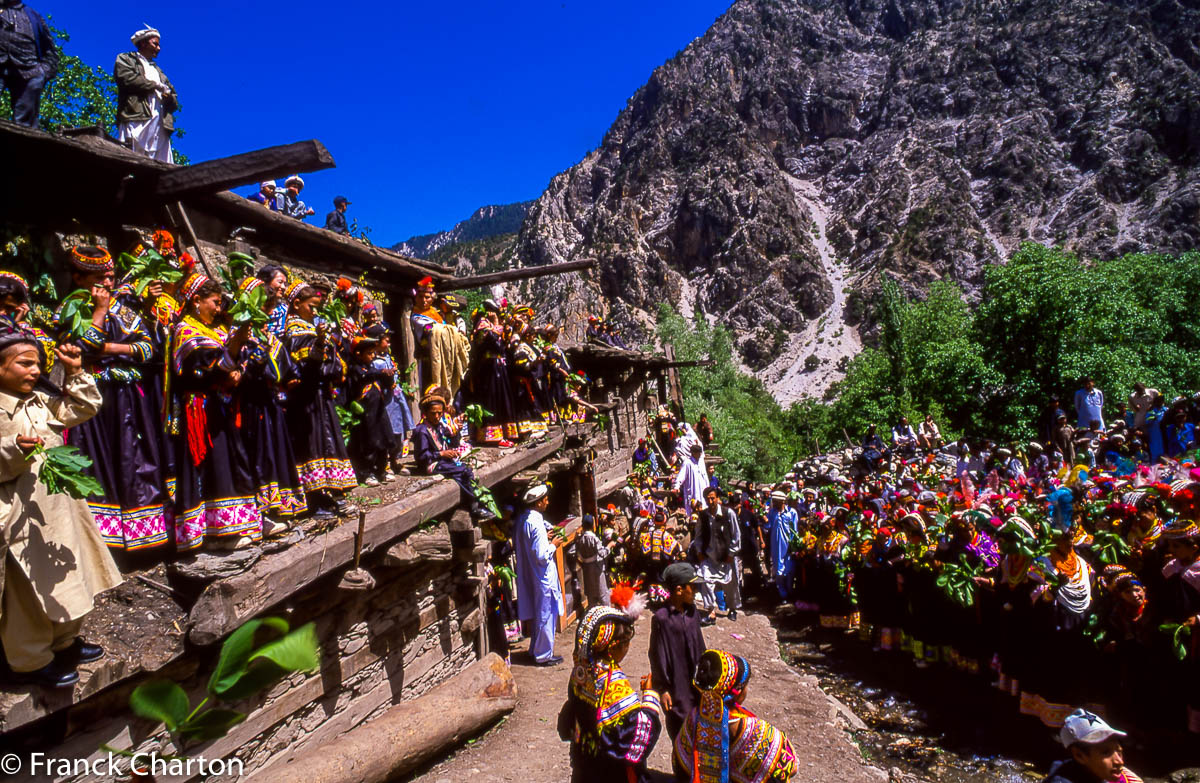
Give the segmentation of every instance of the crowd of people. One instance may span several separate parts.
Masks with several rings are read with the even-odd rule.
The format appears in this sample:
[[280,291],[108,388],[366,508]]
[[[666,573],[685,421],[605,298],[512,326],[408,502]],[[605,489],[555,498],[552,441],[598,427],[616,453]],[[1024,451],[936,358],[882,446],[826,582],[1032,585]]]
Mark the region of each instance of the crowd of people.
[[[1054,769],[1055,781],[1138,780],[1122,763],[1120,733],[1099,716],[1115,716],[1142,731],[1200,733],[1200,640],[1192,631],[1200,621],[1200,471],[1188,450],[1152,460],[1136,450],[1155,422],[1176,421],[1158,393],[1138,385],[1111,425],[1095,432],[1096,411],[1087,409],[1088,435],[1071,439],[1076,449],[1068,463],[1051,441],[1035,440],[1021,447],[945,442],[929,416],[917,432],[902,419],[886,444],[871,430],[859,448],[839,458],[804,461],[776,484],[725,489],[706,471],[705,454],[713,434],[707,420],[692,426],[662,407],[637,446],[627,484],[596,516],[584,515],[583,532],[572,544],[589,605],[623,607],[636,591],[658,608],[651,629],[651,661],[667,647],[673,652],[652,665],[653,680],[681,709],[664,708],[663,719],[679,749],[680,728],[697,702],[697,665],[705,648],[700,630],[720,614],[735,622],[746,590],[772,604],[787,603],[828,633],[844,634],[917,669],[944,669],[989,685],[1012,710],[1058,729],[1072,759]],[[535,660],[553,666],[553,626],[562,604],[552,558],[554,526],[520,511],[516,518],[516,600],[502,579],[492,579],[492,637],[501,649],[519,635],[517,620],[537,618]],[[870,470],[852,470],[871,449],[880,451]],[[1194,423],[1189,400],[1177,398],[1174,408]]]
[[[7,568],[0,627],[9,665],[19,678],[57,687],[76,681],[72,665],[42,659],[75,637],[48,632],[36,655],[20,657],[21,644],[5,629],[36,612],[13,610],[19,597],[40,596],[43,619],[75,623],[79,617],[62,615],[62,606],[81,607],[120,578],[110,552],[147,552],[153,557],[198,550],[227,551],[288,534],[299,518],[334,519],[355,512],[346,495],[351,489],[391,482],[399,471],[442,475],[457,482],[475,519],[484,524],[496,516],[492,495],[476,482],[465,455],[476,445],[512,447],[518,440],[544,438],[555,421],[580,421],[593,409],[580,394],[587,377],[572,371],[552,324],[535,325],[531,308],[487,301],[463,323],[461,298],[434,293],[432,279],[419,280],[409,329],[417,346],[420,420],[413,422],[410,369],[399,367],[390,349],[395,332],[383,318],[384,302],[345,276],[328,286],[270,264],[256,269],[250,258],[232,258],[217,280],[203,273],[166,230],[159,230],[115,261],[107,248],[79,245],[68,252],[69,276],[58,288],[72,292],[54,307],[33,299],[28,281],[16,272],[0,271],[0,331],[13,346],[0,354],[3,372],[15,372],[24,347],[36,345],[36,354],[12,399],[0,396],[18,434],[5,476],[28,478],[34,457],[50,444],[40,430],[50,428],[57,443],[75,448],[91,465],[61,465],[73,479],[93,482],[61,520],[49,512],[66,499],[65,487],[29,482],[38,492],[11,500],[13,512],[40,528],[27,536],[39,546],[65,546],[76,559],[81,585],[66,600],[57,594],[67,587],[32,576],[56,558],[39,559],[9,540],[9,557],[28,558],[29,584],[20,583],[21,568]],[[14,418],[18,403],[51,412],[30,417],[37,438]]]
[[911,657],[914,667],[947,667],[990,680],[1021,713],[1058,728],[1076,705],[1089,705],[1096,713],[1117,714],[1141,728],[1200,733],[1200,636],[1192,632],[1200,620],[1200,472],[1195,461],[1194,430],[1200,415],[1195,398],[1177,397],[1168,404],[1161,393],[1137,383],[1127,402],[1116,405],[1107,424],[1103,394],[1086,378],[1075,396],[1074,427],[1057,399],[1052,399],[1040,420],[1038,436],[1026,444],[942,442],[940,432],[928,417],[919,435],[902,419],[885,444],[872,426],[843,470],[827,462],[801,463],[775,486],[754,489],[741,500],[745,530],[771,542],[767,566],[779,598],[815,616],[823,627],[855,630],[879,652]]

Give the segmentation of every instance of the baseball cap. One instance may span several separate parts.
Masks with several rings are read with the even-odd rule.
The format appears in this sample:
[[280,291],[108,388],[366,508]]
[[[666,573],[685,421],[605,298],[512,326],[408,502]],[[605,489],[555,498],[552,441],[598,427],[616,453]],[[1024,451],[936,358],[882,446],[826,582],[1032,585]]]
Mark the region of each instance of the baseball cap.
[[333,202],[335,206],[342,203],[349,205],[351,202],[344,196],[339,195],[334,198]]
[[1114,736],[1125,737],[1126,733],[1115,729],[1094,713],[1080,707],[1070,714],[1066,719],[1060,733],[1060,742],[1066,747],[1079,743],[1091,745],[1101,743]]
[[702,581],[696,574],[692,565],[685,562],[677,562],[667,566],[662,575],[662,583],[664,587],[668,589],[689,584],[696,584]]

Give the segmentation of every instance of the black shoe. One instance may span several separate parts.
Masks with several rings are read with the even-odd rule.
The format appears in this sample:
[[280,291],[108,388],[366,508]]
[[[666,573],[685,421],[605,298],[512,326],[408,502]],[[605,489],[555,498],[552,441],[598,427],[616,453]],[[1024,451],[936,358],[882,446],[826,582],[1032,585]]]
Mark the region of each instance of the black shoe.
[[552,656],[552,657],[543,661],[537,661],[536,666],[549,667],[554,666],[564,663],[564,658],[560,656]]
[[700,622],[701,627],[708,627],[713,625],[717,622],[714,617],[710,615],[702,619]]
[[313,510],[310,515],[311,519],[319,521],[326,521],[336,519],[338,515],[331,509],[322,507],[318,507]]
[[55,661],[64,669],[72,669],[80,664],[90,663],[101,659],[104,655],[104,650],[101,646],[84,643],[81,638],[76,638],[71,646],[63,650],[55,652]]
[[470,515],[475,523],[493,522],[499,518],[486,507],[481,506],[470,510]]
[[40,669],[29,672],[12,672],[11,677],[12,681],[19,684],[33,684],[48,688],[71,688],[80,680],[77,671],[61,669],[56,662],[53,661]]
[[731,621],[737,621],[737,610],[730,610],[728,614],[728,619]]

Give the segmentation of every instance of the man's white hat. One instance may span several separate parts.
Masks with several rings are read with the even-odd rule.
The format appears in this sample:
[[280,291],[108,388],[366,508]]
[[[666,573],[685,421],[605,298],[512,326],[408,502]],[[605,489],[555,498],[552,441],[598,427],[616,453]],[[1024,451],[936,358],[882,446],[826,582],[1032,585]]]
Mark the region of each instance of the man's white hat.
[[273,180],[268,180],[260,183],[260,189],[268,187],[277,188],[276,182]]
[[157,37],[161,38],[160,32],[147,24],[146,24],[144,28],[131,35],[131,41],[135,46],[147,39],[153,37]]
[[522,499],[524,503],[531,505],[537,502],[548,494],[548,487],[544,484],[539,484],[532,487],[525,492]]
[[285,180],[285,186],[289,185],[295,182],[302,188],[303,188],[305,184],[303,179],[298,175],[292,175]]
[[772,500],[787,500],[787,494],[782,491],[777,490],[772,492],[770,496]]
[[1080,707],[1070,714],[1066,719],[1060,733],[1060,742],[1066,747],[1079,743],[1091,745],[1101,743],[1113,736],[1124,737],[1126,733],[1115,729],[1094,713]]

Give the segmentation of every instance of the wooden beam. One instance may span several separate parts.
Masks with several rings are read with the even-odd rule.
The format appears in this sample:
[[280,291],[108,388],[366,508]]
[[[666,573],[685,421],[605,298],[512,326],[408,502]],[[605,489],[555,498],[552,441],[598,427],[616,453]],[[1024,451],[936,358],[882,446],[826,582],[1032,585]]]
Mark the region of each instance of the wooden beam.
[[[218,642],[247,620],[328,574],[346,566],[353,560],[355,525],[343,524],[318,537],[306,540],[275,556],[264,558],[247,571],[213,583],[206,587],[189,614],[190,640],[195,644],[206,645]],[[424,478],[397,502],[374,509],[367,514],[363,546],[364,553],[388,543],[431,519],[455,508],[460,502],[460,491],[454,482],[447,480],[434,481]],[[491,487],[548,458],[563,446],[565,438],[560,434],[535,445],[520,449],[476,470],[476,479],[485,486]]]
[[579,261],[511,269],[498,272],[453,279],[440,286],[444,290],[463,290],[483,287],[490,285],[590,269],[594,266],[594,260]]
[[212,193],[300,172],[318,171],[334,167],[335,163],[329,151],[317,139],[286,144],[171,169],[159,175],[153,190],[154,195],[167,201],[175,201],[201,193]]

